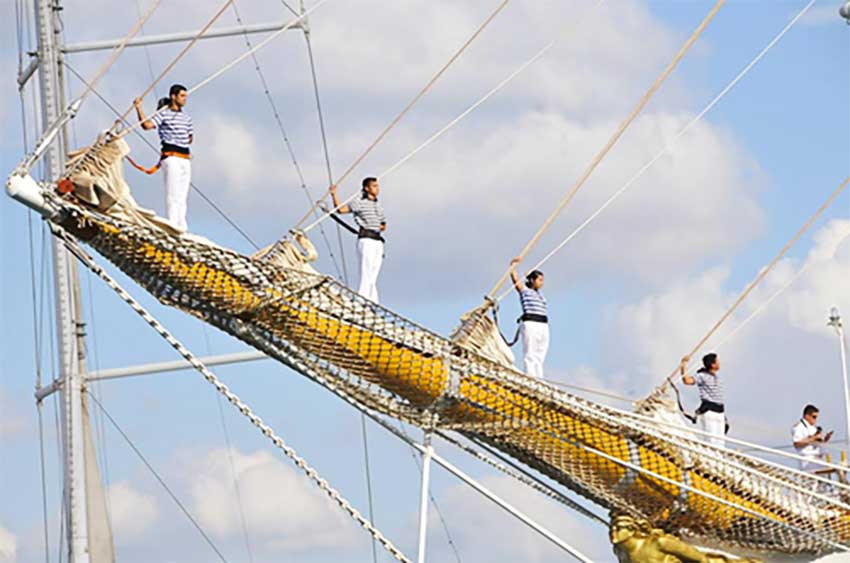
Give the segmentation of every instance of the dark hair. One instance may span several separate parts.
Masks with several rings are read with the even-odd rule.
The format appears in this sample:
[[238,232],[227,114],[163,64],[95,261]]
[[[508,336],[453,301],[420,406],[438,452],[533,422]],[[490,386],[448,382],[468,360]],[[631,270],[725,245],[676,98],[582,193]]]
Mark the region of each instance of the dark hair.
[[170,105],[170,99],[165,97],[158,99],[156,108],[158,110],[166,106]]
[[717,360],[717,353],[710,353],[705,355],[704,355],[702,359],[703,367],[698,370],[699,372],[704,373],[710,371],[712,367]]
[[526,287],[531,288],[533,287],[533,282],[538,278],[543,276],[542,272],[538,270],[534,270],[526,275],[525,279],[525,283]]
[[182,91],[187,91],[186,87],[180,84],[174,84],[170,87],[169,92],[169,97],[177,95]]
[[373,177],[367,177],[362,180],[362,188],[364,189],[371,185],[372,183],[377,182],[377,178]]
[[804,407],[803,412],[803,416],[807,416],[819,412],[819,409],[815,406],[811,404],[808,404]]

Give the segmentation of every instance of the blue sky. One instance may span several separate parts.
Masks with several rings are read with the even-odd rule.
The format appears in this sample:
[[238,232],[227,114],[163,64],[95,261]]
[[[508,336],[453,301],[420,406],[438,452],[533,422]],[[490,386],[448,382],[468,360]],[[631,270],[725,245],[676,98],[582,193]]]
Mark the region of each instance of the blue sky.
[[[850,31],[837,15],[838,2],[821,1],[714,110],[616,204],[545,267],[554,336],[546,373],[555,378],[637,398],[657,383],[850,171]],[[448,134],[381,183],[391,228],[381,288],[384,304],[441,333],[449,333],[461,313],[476,304],[707,11],[711,3],[630,0],[596,9],[590,1],[511,4],[431,92],[340,189],[350,194],[360,177],[384,170],[558,35],[557,47]],[[837,303],[850,316],[850,245],[832,248],[849,226],[850,195],[844,193],[732,321],[741,319],[808,260],[814,266],[775,304],[722,350],[734,435],[781,445],[803,402],[817,402],[839,437],[845,434],[835,336],[824,327],[828,308]],[[310,18],[333,169],[339,175],[490,11],[496,2],[329,2]],[[0,198],[0,315],[3,319],[0,388],[0,561],[43,561],[37,418],[32,397],[36,355],[42,360],[45,380],[53,376],[50,277],[36,295],[41,352],[35,350],[27,211],[7,198]],[[230,561],[248,561],[216,394],[195,372],[176,372],[102,383],[94,387],[103,404],[202,523]],[[252,65],[244,63],[189,100],[197,131],[194,181],[261,245],[278,238],[305,212],[306,204]],[[536,250],[537,259],[577,225],[696,114],[806,3],[799,1],[730,1]],[[221,404],[247,515],[246,527],[255,561],[370,561],[369,540],[335,511],[231,406]],[[267,361],[213,370],[362,511],[367,505],[359,415],[327,392],[280,365]],[[120,561],[210,561],[213,554],[106,420],[97,416],[102,458],[106,464]],[[436,469],[434,492],[463,560],[561,561],[559,552]],[[314,197],[327,185],[303,39],[293,31],[258,55]],[[175,353],[98,280],[81,271],[91,369],[176,359]],[[408,555],[414,554],[418,471],[407,449],[370,422],[368,429],[376,522]],[[604,530],[521,489],[442,445],[440,450],[602,562],[612,560]],[[66,1],[64,14],[66,42],[122,36],[137,18],[136,1]],[[17,62],[14,4],[3,3],[1,114],[8,133],[0,142],[0,165],[9,171],[23,155],[18,94],[13,88]],[[122,111],[149,82],[148,55],[155,73],[176,53],[178,46],[128,49],[98,89]],[[177,311],[165,309],[119,273],[118,279],[195,352],[202,355],[242,350],[241,344]],[[242,38],[208,41],[194,49],[166,80],[193,84],[245,49]],[[52,399],[44,403],[51,558],[57,551],[60,483]],[[164,1],[145,33],[198,29],[213,10],[209,3]],[[252,249],[193,193],[189,219],[192,230],[242,252]],[[92,96],[74,123],[71,144],[83,145],[112,121],[110,111]],[[139,203],[162,212],[161,179],[125,171]],[[287,17],[275,0],[241,0],[238,7],[246,23]],[[454,560],[435,519],[428,545],[437,561]],[[68,63],[90,77],[106,55],[72,55]],[[42,279],[43,227],[32,218],[37,281]],[[323,273],[335,272],[320,237],[314,235]],[[129,137],[135,153],[146,163],[155,157],[137,138]],[[504,305],[503,330],[518,308],[511,295]],[[354,271],[354,244],[344,241],[349,270]],[[26,112],[32,124],[32,82],[26,91]],[[70,90],[79,94],[80,82],[71,77]],[[235,23],[229,11],[220,25]]]

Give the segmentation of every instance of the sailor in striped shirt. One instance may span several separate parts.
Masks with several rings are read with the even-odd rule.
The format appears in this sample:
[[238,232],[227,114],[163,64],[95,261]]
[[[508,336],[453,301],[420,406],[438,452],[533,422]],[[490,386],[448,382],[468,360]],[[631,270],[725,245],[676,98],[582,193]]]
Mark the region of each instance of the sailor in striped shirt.
[[542,272],[535,270],[526,275],[522,283],[516,272],[516,266],[519,262],[520,258],[515,258],[511,263],[511,277],[515,288],[519,295],[523,314],[520,318],[524,356],[523,360],[524,370],[527,375],[539,378],[543,378],[543,364],[548,350],[549,342],[548,313],[546,301],[541,291],[544,284],[544,277]]
[[702,359],[703,365],[694,376],[687,375],[685,367],[690,360],[689,356],[683,357],[680,369],[683,383],[687,385],[696,385],[701,399],[701,403],[696,412],[700,419],[703,430],[710,435],[706,438],[711,444],[721,447],[725,446],[726,421],[723,382],[719,374],[720,364],[716,353],[708,353]]
[[134,101],[138,118],[143,129],[148,130],[157,128],[161,142],[161,156],[160,165],[163,171],[166,196],[166,215],[173,226],[182,231],[188,230],[186,219],[188,194],[191,181],[190,145],[193,141],[193,125],[191,117],[184,111],[188,92],[184,86],[176,84],[170,87],[170,97],[160,100],[160,108],[167,105],[167,109],[158,110],[152,118],[148,119],[144,115],[141,98]]
[[360,197],[347,204],[340,205],[335,185],[330,187],[330,193],[337,212],[342,214],[352,213],[359,228],[357,246],[360,257],[360,281],[358,292],[364,297],[378,303],[377,281],[384,255],[384,239],[382,234],[386,229],[386,220],[383,209],[378,199],[380,189],[377,179],[373,177],[367,177],[362,182],[362,189]]

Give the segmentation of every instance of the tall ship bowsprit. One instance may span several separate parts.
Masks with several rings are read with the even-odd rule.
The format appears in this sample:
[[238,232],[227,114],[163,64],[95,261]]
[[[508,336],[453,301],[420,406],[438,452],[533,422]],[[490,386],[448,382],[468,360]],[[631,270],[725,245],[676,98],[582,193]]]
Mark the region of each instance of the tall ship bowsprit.
[[[526,304],[522,278],[506,270],[480,305],[465,313],[450,336],[440,335],[378,303],[377,296],[350,286],[343,277],[321,273],[313,264],[320,252],[310,239],[329,220],[345,225],[344,212],[365,205],[353,198],[311,201],[308,213],[286,235],[247,256],[189,231],[176,202],[163,217],[137,204],[127,163],[146,172],[175,174],[189,163],[189,149],[164,139],[160,163],[148,170],[134,161],[126,138],[142,129],[171,127],[174,138],[193,134],[191,121],[180,122],[177,98],[204,88],[249,57],[266,85],[256,53],[284,32],[297,31],[310,38],[309,16],[331,0],[295,8],[287,21],[223,28],[212,25],[235,5],[229,0],[219,6],[201,30],[183,34],[144,37],[139,33],[160,2],[154,0],[124,38],[109,42],[61,45],[59,0],[34,0],[38,50],[18,77],[21,89],[37,78],[42,112],[43,134],[8,177],[7,194],[42,217],[52,234],[59,372],[55,381],[37,383],[36,401],[60,394],[64,474],[63,553],[71,563],[103,563],[116,561],[90,413],[101,406],[87,391],[92,382],[85,364],[85,335],[79,324],[83,308],[76,269],[89,269],[175,351],[308,480],[394,560],[425,562],[431,466],[436,464],[516,518],[563,551],[565,560],[591,561],[573,538],[560,536],[442,456],[435,445],[463,452],[557,503],[565,511],[608,528],[612,558],[633,563],[760,561],[809,561],[834,553],[850,553],[850,487],[845,460],[816,459],[815,470],[797,468],[802,455],[725,436],[718,441],[709,428],[692,425],[681,403],[679,382],[694,383],[689,365],[777,265],[846,189],[850,178],[838,181],[787,241],[686,355],[684,361],[646,397],[627,410],[589,399],[567,387],[518,370],[508,340],[499,332],[499,302],[516,288]],[[328,391],[422,455],[418,553],[407,553],[360,507],[356,507],[211,370],[213,364],[193,353],[134,294],[138,289],[249,346],[239,361],[270,357]],[[72,148],[67,129],[127,48],[160,43],[182,44],[133,107],[124,112],[87,146]],[[714,20],[725,0],[716,0],[665,67],[617,125],[518,255],[515,264],[523,264],[547,233]],[[181,86],[151,114],[144,114],[141,102],[191,49],[202,49],[207,40],[229,36],[244,37],[245,51],[193,86]],[[426,95],[472,44],[486,42],[486,29],[512,7],[503,0],[472,30],[447,61],[371,141],[340,177],[327,177],[330,186],[341,185]],[[812,8],[814,0],[806,4],[723,90],[658,153],[592,215],[527,272],[536,271],[604,211],[712,109]],[[97,49],[111,53],[77,98],[65,100],[65,54]],[[552,41],[517,68],[506,68],[503,80],[376,178],[383,178],[446,133],[548,51]],[[372,228],[360,213],[355,233],[370,244],[382,238],[383,217]],[[135,283],[130,289],[104,267],[105,261]],[[841,320],[836,309],[829,321],[844,343]],[[836,7],[835,21],[850,17],[849,3]],[[424,438],[420,443],[401,428],[419,428]],[[525,320],[540,321],[541,311],[524,311]],[[36,165],[43,166],[43,178],[34,179]]]

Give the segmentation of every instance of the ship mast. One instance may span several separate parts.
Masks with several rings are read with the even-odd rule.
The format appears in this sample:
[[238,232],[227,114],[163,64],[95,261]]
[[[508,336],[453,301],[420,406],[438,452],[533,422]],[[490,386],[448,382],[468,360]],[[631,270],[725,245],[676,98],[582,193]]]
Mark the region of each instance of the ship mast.
[[[82,397],[85,374],[84,324],[82,319],[79,280],[75,263],[67,250],[58,239],[53,239],[52,246],[58,362],[58,375],[61,397],[62,444],[64,473],[65,526],[67,537],[69,563],[86,563],[90,562],[85,470]],[[45,130],[55,123],[63,109],[64,91],[64,78],[62,70],[61,28],[58,19],[61,8],[60,0],[36,0],[34,7],[38,42],[38,67],[42,121]],[[62,172],[67,144],[67,125],[60,132],[60,142],[51,144],[45,151],[47,178],[56,179]]]

